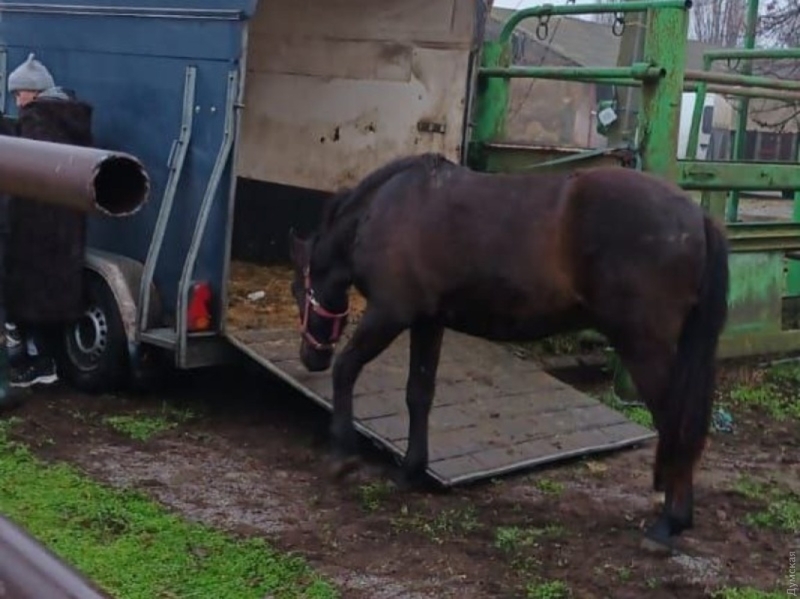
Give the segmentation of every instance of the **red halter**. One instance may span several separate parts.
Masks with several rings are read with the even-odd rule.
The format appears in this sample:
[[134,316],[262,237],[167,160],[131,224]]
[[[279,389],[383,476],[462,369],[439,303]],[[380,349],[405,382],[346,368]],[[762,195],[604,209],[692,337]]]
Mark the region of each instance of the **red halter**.
[[[311,286],[310,273],[307,267],[304,272],[305,278],[305,303],[303,315],[300,322],[300,332],[304,339],[316,350],[332,350],[339,340],[344,329],[344,322],[349,313],[349,308],[343,312],[339,313],[333,313],[325,309],[318,301]],[[309,317],[312,311],[317,315],[323,318],[333,320],[333,328],[328,342],[319,342],[308,330],[308,325]]]

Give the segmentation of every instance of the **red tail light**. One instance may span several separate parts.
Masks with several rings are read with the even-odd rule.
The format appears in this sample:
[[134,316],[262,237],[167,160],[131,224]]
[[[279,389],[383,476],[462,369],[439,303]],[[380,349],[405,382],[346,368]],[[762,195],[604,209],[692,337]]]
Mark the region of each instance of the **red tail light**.
[[193,284],[190,290],[187,312],[187,328],[189,332],[194,332],[208,330],[211,326],[211,301],[212,295],[210,285],[206,282],[198,282]]

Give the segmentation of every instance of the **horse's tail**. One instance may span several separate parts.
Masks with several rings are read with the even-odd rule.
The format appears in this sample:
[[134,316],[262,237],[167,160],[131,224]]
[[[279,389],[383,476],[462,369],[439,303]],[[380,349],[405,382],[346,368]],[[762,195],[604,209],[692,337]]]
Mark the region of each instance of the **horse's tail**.
[[698,299],[685,320],[678,346],[669,387],[662,410],[662,424],[659,428],[659,439],[656,462],[656,487],[660,486],[658,473],[673,466],[682,467],[694,464],[703,451],[711,422],[716,376],[716,354],[719,338],[727,320],[729,278],[728,245],[725,233],[707,214],[705,218],[706,258],[705,269],[700,283]]

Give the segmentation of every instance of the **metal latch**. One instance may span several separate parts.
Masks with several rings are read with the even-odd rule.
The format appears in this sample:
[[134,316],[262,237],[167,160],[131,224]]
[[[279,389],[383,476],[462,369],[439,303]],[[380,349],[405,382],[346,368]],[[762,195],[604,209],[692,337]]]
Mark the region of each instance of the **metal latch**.
[[430,133],[445,134],[446,130],[446,123],[438,123],[430,121],[422,120],[417,123],[417,128],[419,132]]

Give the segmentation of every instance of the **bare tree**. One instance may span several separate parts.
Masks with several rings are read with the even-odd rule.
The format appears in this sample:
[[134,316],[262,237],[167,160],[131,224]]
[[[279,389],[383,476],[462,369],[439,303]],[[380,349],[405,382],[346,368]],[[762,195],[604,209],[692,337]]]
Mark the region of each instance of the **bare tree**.
[[692,9],[692,30],[697,40],[709,44],[725,47],[736,47],[742,44],[745,33],[747,6],[747,0],[696,0]]
[[759,32],[762,39],[773,45],[784,47],[800,47],[800,0],[770,0],[763,5],[763,10],[759,20]]

